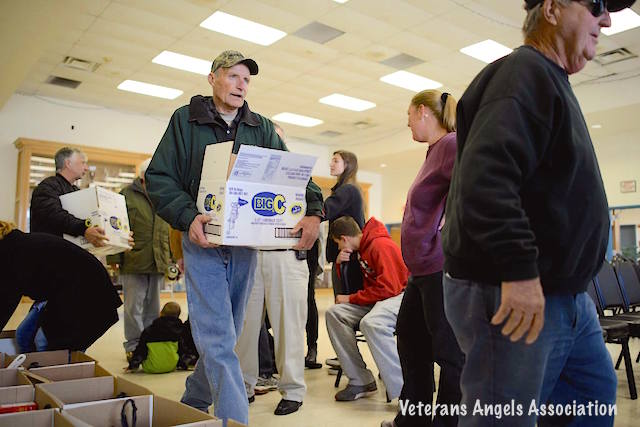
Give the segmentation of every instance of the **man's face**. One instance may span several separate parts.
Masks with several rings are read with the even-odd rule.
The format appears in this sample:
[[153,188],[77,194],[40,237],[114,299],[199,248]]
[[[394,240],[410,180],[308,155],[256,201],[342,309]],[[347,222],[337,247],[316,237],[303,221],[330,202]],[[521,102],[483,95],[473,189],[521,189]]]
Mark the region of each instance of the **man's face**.
[[88,170],[87,159],[85,155],[81,153],[75,152],[65,161],[65,167],[71,174],[73,181],[80,179],[85,175]]
[[250,80],[250,70],[245,64],[237,64],[229,68],[220,68],[214,73],[210,73],[208,79],[213,89],[214,102],[217,109],[224,113],[231,113],[242,107],[247,93]]
[[581,1],[573,1],[566,7],[561,7],[560,10],[558,26],[558,35],[561,39],[564,55],[565,69],[570,74],[575,73],[584,68],[587,62],[595,57],[599,34],[602,27],[611,27],[610,13],[606,11],[598,17],[594,17],[585,2]]

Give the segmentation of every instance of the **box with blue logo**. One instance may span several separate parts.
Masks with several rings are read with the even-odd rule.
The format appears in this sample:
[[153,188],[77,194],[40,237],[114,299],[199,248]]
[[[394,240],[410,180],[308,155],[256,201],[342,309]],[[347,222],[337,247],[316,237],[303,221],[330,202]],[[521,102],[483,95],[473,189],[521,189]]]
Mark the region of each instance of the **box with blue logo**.
[[306,187],[317,157],[247,145],[241,145],[237,156],[231,154],[233,141],[208,145],[205,153],[197,203],[198,211],[211,217],[211,221],[205,225],[205,231],[208,241],[215,244],[237,246],[249,246],[259,248],[289,248],[297,244],[300,236],[291,236],[290,231],[304,217],[306,210]]
[[60,196],[62,207],[77,218],[83,219],[91,226],[99,226],[103,228],[108,239],[108,245],[96,248],[83,236],[74,237],[66,234],[63,237],[97,256],[104,256],[118,253],[131,249],[128,242],[130,229],[125,197],[112,191],[97,187],[92,187]]

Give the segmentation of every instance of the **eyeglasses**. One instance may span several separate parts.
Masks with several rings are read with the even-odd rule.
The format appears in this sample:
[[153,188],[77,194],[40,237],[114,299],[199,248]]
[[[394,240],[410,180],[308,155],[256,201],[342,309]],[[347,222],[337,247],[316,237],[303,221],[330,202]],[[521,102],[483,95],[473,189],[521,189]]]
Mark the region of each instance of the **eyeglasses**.
[[579,1],[589,9],[591,14],[595,17],[600,17],[607,9],[607,0],[573,0],[575,1]]

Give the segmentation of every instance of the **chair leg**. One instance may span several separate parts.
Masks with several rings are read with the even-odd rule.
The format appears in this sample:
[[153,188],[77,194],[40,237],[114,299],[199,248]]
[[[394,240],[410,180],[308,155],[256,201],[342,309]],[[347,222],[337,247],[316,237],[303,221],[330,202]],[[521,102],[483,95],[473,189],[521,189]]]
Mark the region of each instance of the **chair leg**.
[[334,382],[334,387],[337,388],[339,387],[340,380],[341,380],[342,373],[342,369],[341,366],[338,370],[336,377],[335,384]]
[[629,351],[628,338],[621,339],[623,357],[624,357],[626,373],[629,386],[630,395],[632,400],[637,400],[637,393],[632,364],[631,356]]
[[618,357],[617,361],[615,365],[615,369],[618,370],[620,365],[623,358],[623,351],[621,350]]

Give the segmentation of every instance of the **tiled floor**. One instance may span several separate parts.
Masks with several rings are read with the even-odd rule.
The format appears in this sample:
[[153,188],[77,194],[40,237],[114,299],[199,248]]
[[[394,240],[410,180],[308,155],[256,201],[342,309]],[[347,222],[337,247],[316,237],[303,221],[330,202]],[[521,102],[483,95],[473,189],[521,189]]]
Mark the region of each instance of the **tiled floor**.
[[[386,403],[383,385],[379,380],[379,392],[372,397],[352,402],[336,402],[333,397],[337,390],[332,386],[336,376],[329,376],[324,368],[316,370],[306,370],[305,377],[308,389],[304,404],[298,412],[287,416],[276,416],[272,414],[280,398],[278,392],[272,392],[262,396],[256,396],[256,400],[250,407],[250,425],[258,427],[351,427],[358,426],[378,427],[382,420],[393,418],[397,409],[397,401]],[[179,371],[163,375],[131,374],[123,374],[123,369],[127,364],[122,346],[123,336],[123,325],[121,320],[88,350],[88,354],[97,359],[106,369],[115,374],[122,374],[133,381],[143,385],[159,395],[178,400],[184,390],[184,381],[188,373]],[[638,426],[640,417],[640,400],[630,400],[625,372],[623,368],[617,372],[619,377],[616,427]],[[333,302],[331,291],[319,288],[316,292],[320,316],[319,339],[319,362],[334,355],[327,336],[324,320],[324,312]],[[14,329],[22,318],[30,305],[22,303],[5,329]],[[179,303],[183,310],[182,319],[186,319],[187,304],[184,293],[175,293],[173,299]],[[361,350],[368,365],[376,372],[375,365],[365,345],[360,345]],[[634,359],[640,349],[639,340],[633,339],[631,345],[632,354]],[[640,364],[634,363],[636,383],[640,386]],[[619,346],[610,346],[612,357],[617,358]],[[163,295],[163,303],[169,300],[169,295]],[[346,378],[342,378],[341,386],[346,385]]]

